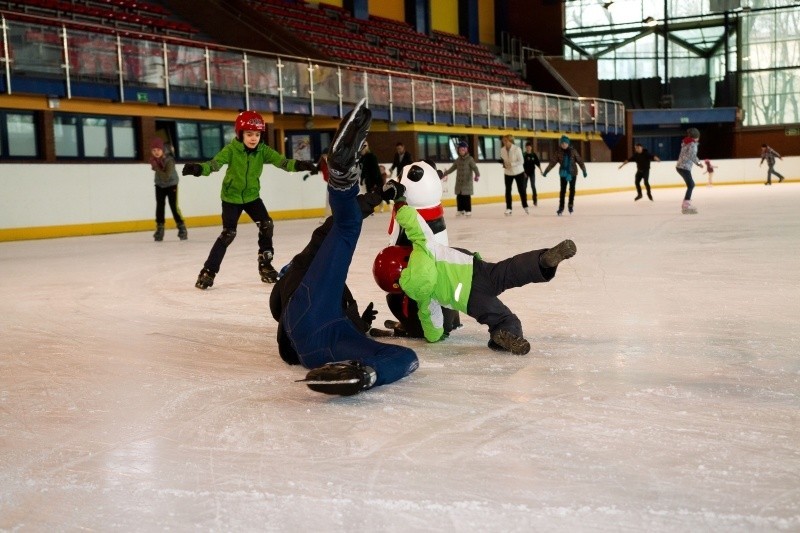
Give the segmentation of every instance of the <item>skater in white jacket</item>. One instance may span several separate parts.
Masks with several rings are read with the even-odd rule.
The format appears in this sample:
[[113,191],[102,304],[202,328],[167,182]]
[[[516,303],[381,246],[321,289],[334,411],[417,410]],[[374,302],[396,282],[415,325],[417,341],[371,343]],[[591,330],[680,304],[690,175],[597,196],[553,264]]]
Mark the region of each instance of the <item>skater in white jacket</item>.
[[691,202],[692,191],[695,185],[691,172],[692,165],[703,166],[697,156],[700,133],[698,129],[690,127],[687,131],[687,136],[683,139],[680,154],[676,166],[676,170],[686,183],[687,188],[682,205],[682,214],[695,214],[698,212]]

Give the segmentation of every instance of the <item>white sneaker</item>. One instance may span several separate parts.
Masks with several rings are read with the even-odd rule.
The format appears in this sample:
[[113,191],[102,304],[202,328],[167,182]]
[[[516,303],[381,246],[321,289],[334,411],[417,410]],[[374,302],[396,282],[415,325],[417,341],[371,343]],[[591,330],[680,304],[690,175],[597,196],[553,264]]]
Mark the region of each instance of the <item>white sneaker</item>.
[[458,211],[456,216],[464,216],[465,212],[463,211]]
[[528,215],[529,213],[529,209],[530,208],[526,207],[524,209],[525,214]]
[[472,214],[471,211],[467,211],[466,213],[465,211],[465,216],[467,217],[471,217]]
[[512,214],[512,210],[510,209],[506,209],[504,213],[506,217],[507,216],[511,216]]

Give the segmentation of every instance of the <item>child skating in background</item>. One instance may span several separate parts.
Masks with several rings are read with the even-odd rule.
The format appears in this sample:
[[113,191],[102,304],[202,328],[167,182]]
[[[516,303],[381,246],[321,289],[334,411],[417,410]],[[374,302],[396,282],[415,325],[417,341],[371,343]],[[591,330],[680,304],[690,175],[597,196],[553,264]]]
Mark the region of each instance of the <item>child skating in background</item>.
[[570,190],[567,207],[570,214],[573,214],[574,206],[575,189],[577,178],[578,166],[580,166],[584,178],[588,177],[585,165],[580,155],[572,145],[570,139],[565,135],[560,138],[559,149],[553,152],[548,165],[543,172],[543,178],[556,164],[560,165],[559,171],[560,181],[559,207],[557,211],[558,216],[562,215],[564,208],[566,190],[568,186]]
[[177,202],[179,177],[175,167],[175,161],[168,147],[161,138],[156,137],[151,142],[151,156],[149,162],[154,173],[156,205],[156,222],[157,228],[153,239],[158,242],[163,241],[165,220],[165,204],[167,200],[178,230],[178,236],[180,240],[186,240],[189,236]]
[[473,158],[469,153],[467,142],[460,142],[457,147],[458,156],[449,169],[444,172],[442,179],[446,179],[446,176],[456,170],[456,180],[454,188],[454,193],[456,194],[457,210],[457,216],[471,216],[471,196],[474,190],[473,183],[478,181],[480,177],[480,172]]
[[196,288],[205,289],[212,286],[228,247],[234,240],[240,215],[245,211],[258,227],[258,268],[262,282],[271,283],[277,282],[277,273],[271,264],[274,255],[273,240],[273,222],[260,196],[260,178],[264,165],[268,163],[289,172],[302,171],[316,172],[317,168],[313,162],[288,159],[265,144],[262,137],[266,129],[263,117],[254,111],[243,111],[235,119],[235,138],[209,161],[202,163],[189,163],[184,166],[182,175],[207,176],[227,165],[221,192],[223,229],[213,246],[195,284]]
[[708,175],[708,181],[707,186],[713,186],[713,181],[714,169],[719,167],[712,165],[709,159],[704,159],[704,165],[706,169],[703,173]]
[[527,178],[530,182],[532,190],[532,201],[534,206],[538,206],[538,196],[535,183],[537,167],[540,173],[542,170],[540,161],[537,155],[533,150],[533,144],[530,140],[525,143],[525,151],[523,154],[523,167]]
[[695,185],[691,172],[692,165],[703,166],[697,156],[700,133],[697,128],[688,128],[687,135],[683,140],[680,152],[676,166],[676,170],[683,179],[686,184],[687,188],[682,205],[682,214],[696,214],[697,210],[691,203],[692,192]]

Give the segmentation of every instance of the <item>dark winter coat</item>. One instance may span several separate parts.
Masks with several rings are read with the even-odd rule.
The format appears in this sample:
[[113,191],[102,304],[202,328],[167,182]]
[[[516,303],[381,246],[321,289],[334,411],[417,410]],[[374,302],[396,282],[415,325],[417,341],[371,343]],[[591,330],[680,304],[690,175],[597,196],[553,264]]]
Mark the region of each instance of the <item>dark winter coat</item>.
[[540,161],[537,155],[533,152],[529,153],[523,151],[523,165],[525,173],[528,177],[535,177],[535,169],[538,168],[540,172],[542,171]]
[[390,175],[396,168],[397,172],[397,177],[401,177],[402,173],[404,167],[411,164],[412,162],[411,156],[409,152],[405,151],[402,156],[399,153],[395,153],[392,165],[389,170]]
[[548,165],[543,172],[545,176],[556,164],[563,165],[564,160],[568,156],[570,160],[568,169],[560,169],[568,171],[572,179],[577,177],[579,165],[585,177],[587,173],[586,168],[582,158],[575,148],[570,145],[566,150],[565,150],[560,147],[552,153],[549,164]]
[[377,156],[371,152],[366,152],[361,158],[359,163],[361,168],[361,184],[365,185],[367,192],[373,192],[373,191],[382,189],[383,181],[380,172]]
[[466,154],[462,156],[459,155],[450,168],[444,172],[444,177],[456,170],[456,180],[454,188],[454,193],[460,195],[473,195],[473,172],[475,177],[479,177],[480,173],[476,163],[471,155]]

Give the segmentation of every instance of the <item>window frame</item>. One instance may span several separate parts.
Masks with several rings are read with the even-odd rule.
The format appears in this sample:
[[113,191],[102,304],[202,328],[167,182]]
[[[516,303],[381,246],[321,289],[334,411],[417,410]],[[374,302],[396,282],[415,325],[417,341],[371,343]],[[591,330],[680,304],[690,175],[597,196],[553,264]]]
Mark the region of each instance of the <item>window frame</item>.
[[[58,153],[58,144],[54,135],[54,147],[56,160],[84,160],[96,162],[101,161],[108,161],[129,162],[139,160],[140,156],[136,140],[138,136],[138,125],[136,117],[130,116],[74,113],[68,112],[58,112],[53,115],[53,131],[61,119],[75,119],[77,155],[63,155]],[[86,150],[84,134],[84,130],[87,126],[86,121],[96,119],[105,121],[104,125],[107,154],[101,156],[93,155],[86,155]],[[133,156],[114,156],[114,128],[127,128],[128,124],[122,125],[120,124],[127,121],[132,132],[133,146]]]
[[[36,111],[29,111],[13,109],[0,109],[0,160],[7,161],[22,160],[41,159],[42,157],[40,142],[40,128]],[[31,116],[33,129],[32,133],[33,135],[34,151],[34,155],[14,155],[10,154],[10,138],[8,126],[8,118],[10,115]]]

